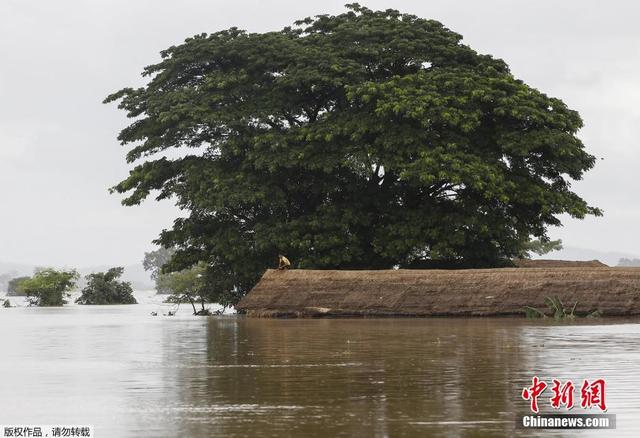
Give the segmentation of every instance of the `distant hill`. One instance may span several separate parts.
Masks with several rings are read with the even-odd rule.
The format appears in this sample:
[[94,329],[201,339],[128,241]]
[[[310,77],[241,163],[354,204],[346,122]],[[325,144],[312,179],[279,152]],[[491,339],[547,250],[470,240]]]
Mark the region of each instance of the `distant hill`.
[[623,258],[619,260],[618,266],[625,267],[640,267],[640,259],[638,258]]
[[588,249],[576,247],[566,246],[561,250],[552,252],[541,257],[532,257],[535,259],[547,259],[585,261],[598,260],[609,266],[617,266],[620,259],[625,258],[631,259],[640,258],[637,254],[633,254],[613,251],[609,252]]
[[33,265],[21,264],[4,262],[0,261],[0,275],[5,274],[15,274],[15,276],[30,275],[32,274],[34,269]]

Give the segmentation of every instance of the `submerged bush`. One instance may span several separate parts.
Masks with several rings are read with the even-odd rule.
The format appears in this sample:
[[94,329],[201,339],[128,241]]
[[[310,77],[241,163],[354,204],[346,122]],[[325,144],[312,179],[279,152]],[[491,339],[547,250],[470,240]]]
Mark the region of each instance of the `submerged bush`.
[[[575,312],[578,302],[575,302],[569,313],[558,296],[553,297],[545,297],[545,303],[555,320],[573,319],[576,317]],[[545,312],[530,306],[525,306],[524,310],[526,318],[545,318],[548,316]],[[601,316],[601,312],[599,310],[595,310],[585,315],[588,317],[597,317]]]
[[76,303],[86,305],[130,304],[138,304],[133,295],[133,290],[129,282],[118,281],[124,271],[124,267],[114,267],[105,272],[102,272],[90,274],[85,277],[88,283],[86,287],[82,290],[82,294],[76,301]]
[[70,291],[76,286],[76,282],[79,277],[78,273],[74,270],[60,271],[50,268],[37,269],[33,277],[25,280],[20,284],[20,289],[28,298],[30,305],[41,306],[61,306],[65,304]]

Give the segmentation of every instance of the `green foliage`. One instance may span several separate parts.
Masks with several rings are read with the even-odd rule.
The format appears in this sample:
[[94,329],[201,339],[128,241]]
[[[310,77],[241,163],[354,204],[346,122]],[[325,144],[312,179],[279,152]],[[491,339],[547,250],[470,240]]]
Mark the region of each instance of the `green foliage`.
[[19,277],[9,280],[7,288],[7,295],[12,296],[17,296],[26,295],[24,291],[21,286],[25,281],[31,278],[27,276]]
[[167,274],[163,272],[164,266],[168,263],[175,252],[175,249],[161,247],[157,250],[146,253],[143,260],[143,266],[145,270],[151,272],[151,278],[155,281],[156,287],[156,292],[159,294],[168,294],[172,293],[168,286],[168,281]]
[[156,290],[156,294],[170,294],[174,293],[170,288],[171,279],[170,277],[170,273],[160,273],[155,280]]
[[204,278],[203,278],[206,268],[205,264],[201,263],[187,269],[169,274],[168,287],[169,285],[176,295],[185,295],[197,296],[201,295],[205,287]]
[[[575,302],[570,311],[567,311],[559,297],[555,296],[556,297],[545,297],[544,301],[554,319],[559,320],[573,319],[576,317],[575,312],[578,302]],[[544,312],[533,307],[527,306],[523,308],[526,318],[546,318],[547,314]],[[598,310],[594,310],[586,315],[586,317],[600,317],[602,313]]]
[[545,313],[533,307],[529,306],[524,306],[524,310],[526,318],[530,319],[541,318],[546,318],[546,317]]
[[65,304],[70,291],[74,288],[79,277],[78,273],[74,270],[57,270],[50,268],[36,270],[34,276],[22,282],[20,288],[29,298],[30,305],[43,306],[61,306]]
[[[192,306],[194,315],[208,315],[209,311],[205,307],[205,303],[207,299],[206,291],[207,287],[205,275],[206,275],[206,264],[201,262],[189,268],[168,274],[166,278],[168,288],[173,291],[173,295],[165,301],[174,303],[189,302]],[[201,309],[197,310],[195,306],[195,301],[199,301],[201,305]]]
[[569,189],[573,180],[578,180],[596,163],[576,135],[583,123],[578,113],[556,98],[550,97],[515,78],[502,60],[479,54],[461,42],[462,37],[440,23],[391,10],[374,11],[352,3],[344,14],[305,19],[278,32],[248,33],[235,28],[191,38],[162,52],[162,61],[143,70],[149,81],[143,88],[126,88],[108,97],[105,102],[117,101],[133,122],[119,134],[119,140],[130,147],[126,160],[135,165],[127,178],[112,189],[125,195],[124,205],[136,205],[154,193],[157,199],[174,198],[187,215],[176,220],[172,229],[162,232],[156,244],[178,249],[166,269],[176,271],[206,261],[207,294],[232,303],[253,286],[265,268],[274,266],[277,253],[287,254],[298,268],[376,268],[434,266],[496,266],[519,255],[532,237],[547,240],[547,227],[559,225],[561,213],[576,218],[602,214]]
[[87,286],[82,290],[82,294],[75,302],[79,304],[92,305],[123,304],[138,304],[133,295],[133,290],[129,282],[118,281],[124,272],[124,267],[114,267],[105,272],[94,273],[86,276]]
[[572,319],[575,317],[574,312],[577,305],[577,301],[574,305],[569,314],[564,307],[564,306],[559,297],[545,297],[545,303],[550,310],[552,311],[554,319],[562,319],[567,318]]
[[530,241],[523,244],[519,258],[531,258],[532,253],[539,255],[543,255],[553,251],[563,250],[562,239],[555,240],[541,239],[534,239]]
[[172,295],[167,296],[163,301],[163,303],[172,304],[177,304],[188,303],[190,302],[185,296],[172,294]]

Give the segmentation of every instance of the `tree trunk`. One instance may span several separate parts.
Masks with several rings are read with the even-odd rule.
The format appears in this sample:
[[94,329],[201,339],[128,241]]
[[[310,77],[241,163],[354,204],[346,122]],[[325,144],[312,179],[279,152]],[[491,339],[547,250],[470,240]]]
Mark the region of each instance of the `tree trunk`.
[[186,294],[187,299],[188,299],[192,306],[193,310],[193,314],[196,315],[197,315],[197,313],[194,300],[193,299],[190,295]]

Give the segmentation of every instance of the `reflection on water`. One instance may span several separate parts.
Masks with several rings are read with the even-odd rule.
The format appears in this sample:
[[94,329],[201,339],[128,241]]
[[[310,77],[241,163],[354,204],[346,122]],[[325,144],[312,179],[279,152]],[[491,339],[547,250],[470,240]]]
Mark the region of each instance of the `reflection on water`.
[[[552,377],[577,380],[602,376],[606,378],[609,413],[618,414],[616,436],[636,436],[640,425],[639,361],[640,357],[640,325],[633,321],[607,320],[569,325],[518,319],[349,319],[263,320],[231,316],[220,318],[195,318],[183,309],[175,318],[148,315],[157,305],[0,309],[0,424],[31,423],[95,424],[98,437],[174,437],[244,436],[303,437],[328,436],[532,436],[531,432],[514,430],[516,413],[525,413],[528,405],[518,395],[534,374],[549,382]],[[539,436],[611,436],[612,432],[542,432]]]

